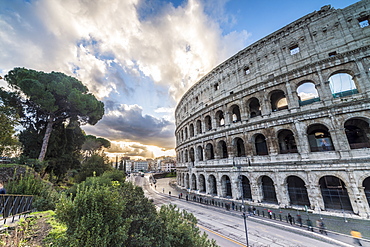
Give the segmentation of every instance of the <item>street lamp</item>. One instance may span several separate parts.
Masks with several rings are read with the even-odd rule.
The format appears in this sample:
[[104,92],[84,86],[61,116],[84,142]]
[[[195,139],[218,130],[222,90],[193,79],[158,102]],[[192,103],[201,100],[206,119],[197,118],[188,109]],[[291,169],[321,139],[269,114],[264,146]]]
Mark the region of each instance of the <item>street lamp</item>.
[[246,242],[247,246],[249,245],[248,242],[248,237],[247,220],[246,222],[247,216],[245,211],[244,198],[244,193],[242,185],[241,167],[242,166],[239,166],[237,167],[239,174],[239,188],[241,193],[242,203],[242,207],[244,223],[246,238]]

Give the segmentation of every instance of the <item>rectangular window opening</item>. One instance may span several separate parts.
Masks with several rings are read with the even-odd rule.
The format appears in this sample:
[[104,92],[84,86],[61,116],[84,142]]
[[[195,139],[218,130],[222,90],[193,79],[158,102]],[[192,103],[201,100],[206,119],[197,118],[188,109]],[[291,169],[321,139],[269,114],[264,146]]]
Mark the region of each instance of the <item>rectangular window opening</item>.
[[330,56],[328,57],[333,57],[337,55],[337,52],[335,51],[334,52],[330,52],[328,55]]
[[245,76],[246,75],[250,74],[250,68],[248,67],[244,69]]
[[360,27],[363,28],[367,27],[368,25],[369,27],[369,16],[365,16],[367,17],[364,17],[360,19],[358,19]]
[[298,45],[294,45],[296,46],[290,47],[290,54],[292,55],[296,54],[300,52],[299,46]]

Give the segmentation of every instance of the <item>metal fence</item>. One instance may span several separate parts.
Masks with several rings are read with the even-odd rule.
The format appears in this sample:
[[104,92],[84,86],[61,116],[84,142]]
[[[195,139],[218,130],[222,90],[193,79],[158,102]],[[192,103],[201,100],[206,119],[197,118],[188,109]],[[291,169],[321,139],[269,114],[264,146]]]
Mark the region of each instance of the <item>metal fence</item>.
[[12,195],[6,194],[4,195],[0,195],[0,220],[3,220],[3,224],[5,224],[7,220],[7,219],[12,217],[12,221],[14,221],[15,217],[15,216],[28,213],[32,210],[32,206],[33,196],[27,195]]

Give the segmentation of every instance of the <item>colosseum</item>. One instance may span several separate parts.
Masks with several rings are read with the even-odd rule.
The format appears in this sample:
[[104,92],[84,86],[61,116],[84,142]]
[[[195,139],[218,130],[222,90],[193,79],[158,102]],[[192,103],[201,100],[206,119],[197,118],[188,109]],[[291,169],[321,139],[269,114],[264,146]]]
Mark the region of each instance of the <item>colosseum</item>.
[[175,111],[176,124],[177,184],[183,188],[206,196],[236,200],[245,199],[251,204],[273,207],[303,208],[307,207],[316,212],[349,212],[364,218],[370,218],[370,24],[370,0],[364,0],[342,9],[335,9],[328,5],[299,19],[245,48],[216,67],[196,83],[184,94]]

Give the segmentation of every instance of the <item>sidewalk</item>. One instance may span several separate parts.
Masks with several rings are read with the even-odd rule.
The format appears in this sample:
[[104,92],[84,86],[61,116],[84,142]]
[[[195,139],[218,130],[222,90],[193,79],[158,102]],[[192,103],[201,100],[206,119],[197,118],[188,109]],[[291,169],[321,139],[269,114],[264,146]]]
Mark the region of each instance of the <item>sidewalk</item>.
[[[321,235],[324,239],[327,236],[319,233],[319,230],[316,226],[316,221],[320,219],[325,223],[326,230],[330,238],[336,240],[343,241],[347,243],[353,243],[352,238],[350,235],[350,230],[355,229],[361,233],[363,237],[361,240],[363,246],[370,246],[370,220],[366,220],[348,217],[348,212],[346,217],[340,217],[335,212],[330,215],[330,212],[325,211],[325,215],[291,209],[275,209],[276,205],[271,205],[270,208],[265,205],[259,205],[245,200],[245,204],[253,206],[256,208],[256,215],[248,218],[252,220],[262,220],[265,222],[269,222],[272,224],[278,224],[284,228],[289,227],[290,230],[302,231],[302,233],[313,234],[317,237]],[[216,197],[199,193],[190,193],[182,189],[177,187],[174,178],[165,178],[161,179],[157,179],[156,188],[157,192],[163,193],[168,195],[170,190],[172,196],[177,197],[179,193],[183,193],[183,200],[186,194],[197,197],[196,201],[191,200],[191,203],[200,203],[199,197],[203,199],[201,203],[211,205],[211,200],[221,201],[225,202],[220,206],[213,205],[221,210],[227,211],[233,213],[240,214],[240,209],[236,205],[234,208],[229,205],[235,204],[233,205],[241,204],[241,200],[236,200]],[[310,219],[312,223],[314,233],[308,231],[307,224],[307,219]],[[296,222],[297,214],[301,215],[302,221],[302,227]],[[287,216],[289,212],[293,217],[293,222],[292,226],[290,225]],[[271,218],[269,217],[268,211],[272,211]],[[225,209],[228,203],[229,210]]]

